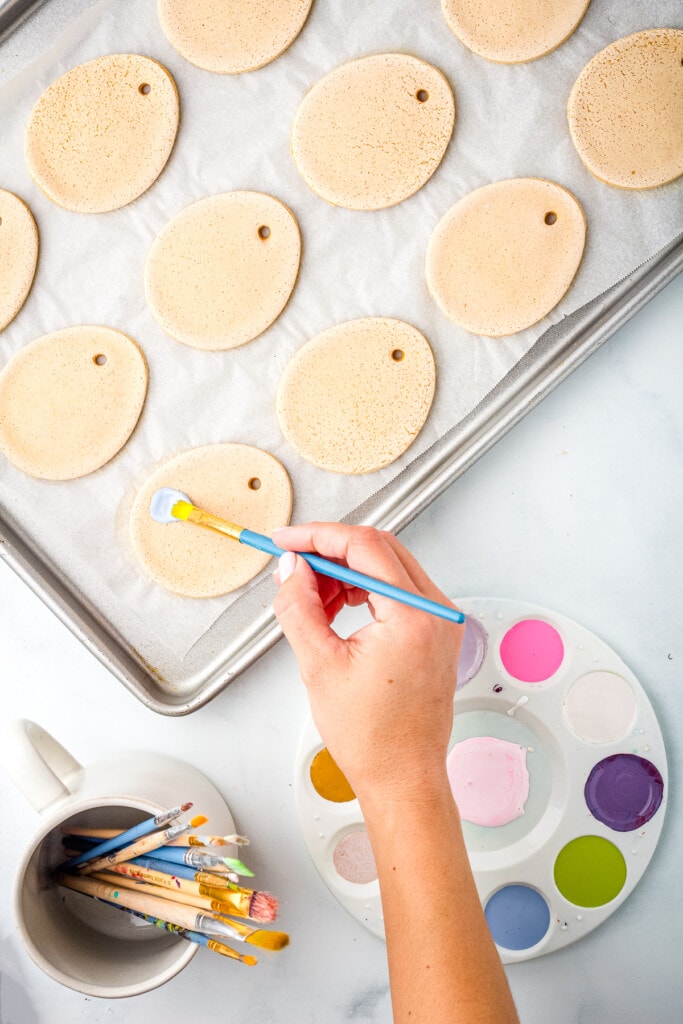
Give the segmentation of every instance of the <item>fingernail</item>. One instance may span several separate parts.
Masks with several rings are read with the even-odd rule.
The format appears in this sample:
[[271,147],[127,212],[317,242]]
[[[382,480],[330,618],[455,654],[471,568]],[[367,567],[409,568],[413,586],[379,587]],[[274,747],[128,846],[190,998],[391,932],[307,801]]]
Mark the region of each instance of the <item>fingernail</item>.
[[280,578],[280,582],[283,583],[291,576],[294,571],[296,564],[296,553],[287,550],[279,559],[278,571]]

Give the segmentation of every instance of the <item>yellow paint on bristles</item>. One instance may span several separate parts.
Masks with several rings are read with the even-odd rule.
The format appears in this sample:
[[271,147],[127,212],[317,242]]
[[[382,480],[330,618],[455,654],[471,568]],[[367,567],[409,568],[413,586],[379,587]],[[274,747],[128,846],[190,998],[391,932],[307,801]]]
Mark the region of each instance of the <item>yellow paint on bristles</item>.
[[194,828],[204,824],[208,821],[208,817],[201,815],[197,815],[190,820],[189,824]]
[[172,505],[171,513],[172,517],[181,520],[186,520],[188,519],[193,507],[191,503],[183,500],[179,500]]

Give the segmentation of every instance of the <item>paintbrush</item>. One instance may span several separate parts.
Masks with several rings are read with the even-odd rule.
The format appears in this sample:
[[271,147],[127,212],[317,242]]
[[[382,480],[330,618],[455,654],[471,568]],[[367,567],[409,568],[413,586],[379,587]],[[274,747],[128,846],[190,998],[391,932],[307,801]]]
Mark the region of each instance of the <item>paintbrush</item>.
[[116,836],[98,844],[95,848],[78,855],[61,866],[62,870],[70,870],[94,856],[100,856],[111,851],[128,844],[170,822],[192,808],[193,804],[189,802],[161,813],[121,832]]
[[155,832],[143,837],[132,844],[102,856],[96,856],[97,846],[91,849],[90,853],[85,862],[78,865],[77,870],[82,873],[89,873],[110,867],[117,864],[158,849],[170,840],[175,838],[206,822],[208,819],[202,815],[197,815],[186,825],[179,825],[159,832]]
[[171,864],[184,864],[199,870],[207,870],[216,871],[233,876],[253,877],[253,872],[240,861],[234,858],[218,856],[202,848],[194,847],[165,847],[155,850],[154,855],[156,859],[167,861]]
[[203,880],[189,879],[129,862],[116,865],[107,870],[136,881],[145,882],[169,890],[174,893],[181,892],[192,897],[203,897],[219,901],[227,913],[265,923],[274,921],[277,917],[278,901],[271,893],[229,887],[219,876],[213,876],[206,872],[200,873]]
[[[249,913],[250,901],[239,899],[231,900],[229,890],[215,890],[202,886],[203,892],[189,892],[177,887],[160,886],[146,879],[141,879],[126,873],[107,871],[94,872],[89,876],[109,884],[136,891],[219,914],[251,918]],[[246,906],[247,913],[242,909]],[[185,882],[186,885],[194,884]]]
[[115,908],[139,919],[143,920],[156,927],[194,943],[205,947],[224,956],[250,966],[256,965],[257,960],[254,956],[242,954],[215,939],[196,931],[179,927],[159,918],[140,912],[124,906],[94,897],[96,901]]
[[[249,845],[250,841],[247,837],[235,834],[223,836],[199,835],[190,834],[184,837],[171,841],[168,845],[198,846]],[[122,830],[108,828],[74,827],[62,828],[66,836],[78,836],[96,841],[107,838],[113,838],[121,834]]]
[[[268,537],[239,526],[195,506],[187,495],[172,488],[165,487],[155,491],[150,503],[150,514],[157,523],[168,524],[184,521],[192,523],[215,532],[273,556],[279,557],[286,552]],[[316,572],[369,592],[387,597],[409,606],[457,623],[463,623],[465,618],[462,612],[430,600],[424,597],[402,589],[328,560],[316,554],[305,552],[297,552]]]
[[235,929],[211,914],[205,914],[195,908],[170,901],[159,897],[127,890],[86,876],[59,873],[55,874],[55,881],[67,888],[161,918],[179,927],[198,931],[214,937],[233,939],[237,937]]

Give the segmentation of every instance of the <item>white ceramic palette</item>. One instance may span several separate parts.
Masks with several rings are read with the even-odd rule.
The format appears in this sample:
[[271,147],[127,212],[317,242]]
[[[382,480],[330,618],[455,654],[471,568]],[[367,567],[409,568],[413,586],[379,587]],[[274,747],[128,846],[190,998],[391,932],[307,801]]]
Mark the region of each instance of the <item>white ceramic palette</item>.
[[[587,934],[609,917],[633,890],[648,865],[662,830],[668,783],[664,741],[653,708],[634,674],[602,640],[570,619],[543,608],[506,599],[476,598],[455,600],[468,617],[460,663],[449,757],[450,776],[466,746],[453,747],[475,737],[489,737],[498,754],[515,749],[514,772],[509,757],[498,757],[499,772],[478,774],[484,755],[467,760],[468,778],[459,780],[475,801],[478,786],[483,806],[508,801],[526,761],[528,795],[521,814],[495,827],[463,821],[463,829],[475,880],[489,926],[504,962],[516,962],[557,950]],[[319,873],[337,899],[374,934],[384,937],[379,887],[358,801],[326,751],[311,720],[300,738],[296,776],[297,806],[304,838]],[[496,793],[484,792],[483,786],[498,788]]]

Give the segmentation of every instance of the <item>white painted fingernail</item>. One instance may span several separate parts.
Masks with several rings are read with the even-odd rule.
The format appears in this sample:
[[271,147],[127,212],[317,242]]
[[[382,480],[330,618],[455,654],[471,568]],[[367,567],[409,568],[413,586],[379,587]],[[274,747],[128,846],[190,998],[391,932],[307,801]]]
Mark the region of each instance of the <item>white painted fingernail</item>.
[[286,551],[280,556],[278,569],[281,583],[284,583],[294,571],[296,564],[296,554],[290,551]]

